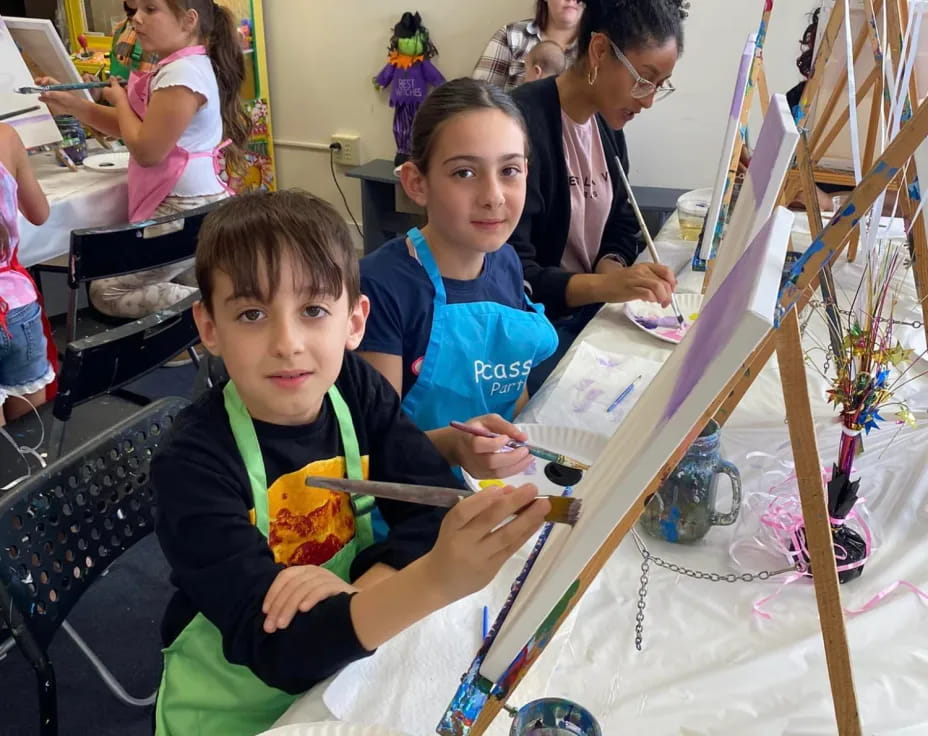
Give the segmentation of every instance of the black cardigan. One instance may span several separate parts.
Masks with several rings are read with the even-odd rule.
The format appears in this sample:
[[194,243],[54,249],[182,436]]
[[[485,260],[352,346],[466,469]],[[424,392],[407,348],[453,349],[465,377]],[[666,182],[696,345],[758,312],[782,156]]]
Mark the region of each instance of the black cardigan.
[[[567,282],[573,274],[560,267],[570,226],[571,206],[566,160],[563,144],[563,128],[559,95],[554,77],[520,86],[512,95],[525,116],[531,145],[525,208],[520,221],[510,240],[521,259],[525,278],[534,301],[544,304],[548,317],[556,320],[572,311],[566,304]],[[640,229],[617,170],[616,155],[627,173],[629,167],[624,132],[611,130],[601,116],[596,115],[613,190],[612,208],[606,223],[596,263],[607,254],[618,256],[627,266],[633,263],[644,247],[639,239]]]

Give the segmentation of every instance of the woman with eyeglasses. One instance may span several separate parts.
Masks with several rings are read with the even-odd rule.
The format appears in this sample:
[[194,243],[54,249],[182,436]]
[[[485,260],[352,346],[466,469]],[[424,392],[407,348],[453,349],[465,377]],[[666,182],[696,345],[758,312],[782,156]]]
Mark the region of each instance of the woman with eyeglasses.
[[509,240],[522,259],[525,280],[533,301],[542,303],[560,333],[559,351],[534,369],[529,380],[530,392],[537,389],[601,305],[642,299],[668,305],[677,281],[669,268],[651,263],[634,263],[644,247],[637,222],[618,173],[619,162],[628,171],[628,155],[622,127],[675,89],[669,80],[683,45],[683,22],[688,4],[685,0],[588,0],[580,27],[577,62],[561,75],[522,86],[512,93],[526,118],[531,146],[526,204],[519,225]]

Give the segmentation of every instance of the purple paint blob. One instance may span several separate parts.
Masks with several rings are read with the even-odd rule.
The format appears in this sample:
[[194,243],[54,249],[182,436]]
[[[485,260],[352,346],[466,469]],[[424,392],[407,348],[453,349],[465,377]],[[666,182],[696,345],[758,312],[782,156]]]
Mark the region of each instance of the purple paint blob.
[[750,302],[756,277],[766,256],[766,243],[776,218],[770,218],[714,294],[701,309],[700,317],[694,324],[693,329],[696,333],[690,341],[686,364],[679,375],[662,417],[662,421],[667,421],[678,411],[684,402],[692,393],[734,330]]
[[679,324],[675,316],[635,315],[635,321],[646,330],[653,330],[659,328],[677,328]]

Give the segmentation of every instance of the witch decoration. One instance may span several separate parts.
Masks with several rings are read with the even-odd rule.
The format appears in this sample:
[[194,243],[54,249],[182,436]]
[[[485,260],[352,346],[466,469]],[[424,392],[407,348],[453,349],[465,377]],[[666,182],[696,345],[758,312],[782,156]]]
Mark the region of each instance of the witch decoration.
[[390,87],[389,105],[395,109],[393,129],[397,150],[394,162],[397,166],[410,158],[412,126],[415,113],[426,97],[429,87],[439,86],[447,81],[430,60],[439,54],[431,40],[428,30],[423,24],[419,12],[405,12],[394,28],[389,48],[388,62],[373,80],[378,91]]

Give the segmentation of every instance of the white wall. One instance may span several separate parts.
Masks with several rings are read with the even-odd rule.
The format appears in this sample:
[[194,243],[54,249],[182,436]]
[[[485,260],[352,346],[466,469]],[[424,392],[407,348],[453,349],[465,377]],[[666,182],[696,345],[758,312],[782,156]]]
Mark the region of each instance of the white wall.
[[[327,144],[334,131],[360,134],[362,159],[393,157],[392,116],[385,92],[376,92],[370,80],[384,66],[391,29],[404,10],[418,8],[440,51],[435,64],[448,79],[469,74],[492,32],[505,22],[530,15],[532,0],[434,0],[411,4],[406,0],[265,0],[274,139]],[[686,50],[672,79],[679,90],[627,127],[634,184],[694,188],[711,184],[716,168],[738,62],[747,36],[759,23],[763,0],[693,0],[686,28]],[[768,36],[766,67],[771,91],[785,91],[799,79],[793,59],[798,55],[798,42],[814,0],[777,0]],[[328,153],[282,147],[277,148],[279,184],[283,187],[303,187],[343,208],[329,171]],[[359,184],[339,175],[355,217],[360,218]],[[759,119],[752,124],[752,131],[759,130]]]
[[[757,30],[764,0],[693,0],[685,28],[685,52],[678,63],[672,80],[677,89],[675,93],[638,117],[626,130],[632,169],[630,178],[634,184],[688,188],[712,186],[718,162],[740,58],[748,35]],[[799,40],[808,23],[808,12],[818,4],[812,0],[776,0],[765,47],[765,69],[771,94],[784,93],[802,79],[794,63],[800,51]],[[759,131],[761,122],[759,103],[755,101],[749,128],[752,142]]]

